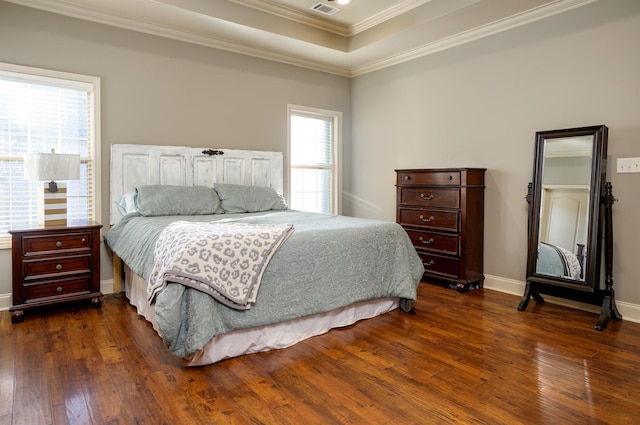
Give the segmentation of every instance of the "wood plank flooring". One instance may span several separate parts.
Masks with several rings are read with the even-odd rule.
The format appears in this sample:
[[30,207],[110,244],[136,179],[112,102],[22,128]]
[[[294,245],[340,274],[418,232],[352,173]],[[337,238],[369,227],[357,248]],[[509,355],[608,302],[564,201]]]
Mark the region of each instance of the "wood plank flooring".
[[517,312],[519,298],[485,289],[462,294],[440,286],[421,283],[415,316],[396,311],[315,337],[287,349],[249,355],[200,368],[185,368],[181,360],[170,354],[149,324],[138,316],[122,295],[106,295],[101,309],[77,306],[25,315],[25,322],[12,326],[8,312],[0,312],[0,425],[93,424],[578,424],[640,424],[640,323],[610,321],[605,332],[593,331],[596,315],[549,304],[537,305],[533,300],[526,312]]

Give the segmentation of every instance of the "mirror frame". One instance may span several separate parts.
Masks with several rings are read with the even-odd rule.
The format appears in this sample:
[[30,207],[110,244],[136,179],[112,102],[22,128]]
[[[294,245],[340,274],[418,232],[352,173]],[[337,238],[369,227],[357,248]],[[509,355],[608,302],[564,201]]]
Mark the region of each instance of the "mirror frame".
[[[540,301],[538,293],[542,293],[592,304],[601,304],[603,296],[600,290],[600,279],[602,258],[603,212],[603,200],[607,163],[606,165],[608,130],[605,125],[596,126],[536,132],[535,153],[533,179],[527,199],[530,205],[529,210],[528,252],[527,265],[527,289],[533,291],[532,295],[536,301]],[[581,136],[589,136],[593,137],[589,195],[588,218],[587,255],[585,259],[584,281],[578,281],[536,273],[537,253],[540,234],[540,210],[542,201],[543,177],[546,142],[550,140]]]

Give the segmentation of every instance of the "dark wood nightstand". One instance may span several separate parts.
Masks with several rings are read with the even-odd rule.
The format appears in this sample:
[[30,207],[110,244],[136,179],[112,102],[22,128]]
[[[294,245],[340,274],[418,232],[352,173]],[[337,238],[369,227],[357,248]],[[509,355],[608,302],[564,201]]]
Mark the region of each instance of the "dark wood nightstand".
[[83,300],[91,300],[93,306],[100,307],[103,295],[100,291],[100,231],[102,225],[94,222],[80,221],[74,222],[70,221],[66,226],[44,227],[36,227],[21,229],[14,229],[9,232],[12,236],[12,258],[13,302],[10,308],[12,324],[24,319],[24,311],[33,308]]

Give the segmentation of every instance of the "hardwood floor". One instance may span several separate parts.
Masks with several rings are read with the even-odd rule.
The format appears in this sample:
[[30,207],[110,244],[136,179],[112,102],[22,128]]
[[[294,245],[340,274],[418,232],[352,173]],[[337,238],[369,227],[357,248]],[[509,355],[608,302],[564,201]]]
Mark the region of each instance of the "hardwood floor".
[[593,331],[596,315],[549,304],[537,305],[533,301],[526,312],[517,312],[519,298],[485,289],[462,294],[440,286],[421,284],[415,316],[396,311],[303,342],[287,349],[250,355],[199,368],[185,368],[181,360],[171,355],[148,323],[138,316],[122,295],[106,295],[101,309],[73,307],[29,314],[23,323],[12,325],[8,312],[0,312],[0,424],[308,424],[636,424],[640,422],[640,323],[610,322],[604,332]]

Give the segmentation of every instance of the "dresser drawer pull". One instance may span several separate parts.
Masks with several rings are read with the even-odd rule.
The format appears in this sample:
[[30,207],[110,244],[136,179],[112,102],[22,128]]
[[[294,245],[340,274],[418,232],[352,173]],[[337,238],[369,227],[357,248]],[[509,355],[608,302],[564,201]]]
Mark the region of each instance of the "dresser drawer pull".
[[430,196],[425,196],[425,195],[421,193],[420,196],[423,200],[431,200],[435,197],[434,196],[433,194],[428,195]]
[[420,214],[419,219],[425,222],[430,222],[434,220],[436,218],[433,216],[429,216],[431,217],[425,218],[422,214],[421,216]]
[[57,287],[56,290],[57,293],[61,293],[63,290],[63,288],[61,287]]
[[57,241],[56,244],[55,244],[57,248],[63,247],[61,246],[63,245],[61,241]]
[[404,178],[406,180],[410,180],[410,176],[409,175],[405,175]]
[[436,241],[432,238],[428,239],[429,240],[424,240],[422,236],[420,236],[419,239],[423,244],[427,244],[428,245],[434,242]]
[[59,271],[62,270],[62,264],[56,264],[55,268]]
[[424,266],[431,266],[435,264],[435,261],[433,260],[428,261],[430,262],[424,263]]
[[87,242],[86,238],[82,238],[82,241],[81,239],[82,244],[86,244],[86,240]]
[[453,176],[451,175],[449,175],[448,178],[448,180],[451,180],[449,181],[453,180]]

